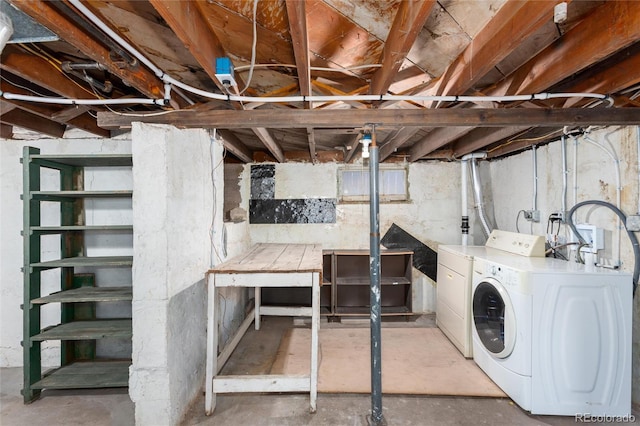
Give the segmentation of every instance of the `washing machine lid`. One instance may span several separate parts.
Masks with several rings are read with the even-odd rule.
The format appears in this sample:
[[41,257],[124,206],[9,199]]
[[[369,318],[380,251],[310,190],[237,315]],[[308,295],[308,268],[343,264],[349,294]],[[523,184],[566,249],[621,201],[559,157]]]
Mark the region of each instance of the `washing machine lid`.
[[485,349],[493,356],[497,358],[507,358],[513,351],[516,340],[516,322],[513,306],[506,290],[498,280],[488,277],[480,281],[474,290],[472,303],[474,331]]

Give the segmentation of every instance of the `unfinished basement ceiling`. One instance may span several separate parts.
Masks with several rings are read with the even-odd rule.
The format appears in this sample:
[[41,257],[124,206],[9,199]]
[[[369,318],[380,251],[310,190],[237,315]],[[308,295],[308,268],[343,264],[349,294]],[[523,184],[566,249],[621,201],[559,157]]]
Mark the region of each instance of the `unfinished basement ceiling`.
[[[174,88],[168,105],[60,105],[1,98],[1,137],[13,138],[15,127],[61,138],[68,128],[77,128],[104,138],[136,121],[167,123],[181,127],[218,128],[231,159],[242,161],[354,161],[362,132],[374,128],[383,161],[416,161],[433,158],[454,159],[478,150],[487,150],[490,157],[503,156],[559,137],[563,127],[640,123],[640,1],[406,0],[205,0],[187,1],[145,0],[81,1],[94,15],[167,75],[203,91],[226,95],[237,91],[225,87],[216,72],[216,58],[230,57],[238,90],[253,99],[249,102],[218,100]],[[163,98],[163,80],[116,44],[74,6],[74,1],[2,0],[2,9],[15,8],[60,38],[56,41],[11,40],[1,53],[1,91],[6,93],[76,99]],[[339,99],[348,95],[446,95],[503,96],[543,93],[596,93],[610,95],[610,101],[581,97],[506,102],[482,101],[437,102],[417,99],[370,101]],[[337,100],[313,102],[287,99],[296,96],[335,96]],[[283,102],[262,102],[254,98],[285,97]],[[256,43],[253,72],[250,80],[254,34]]]

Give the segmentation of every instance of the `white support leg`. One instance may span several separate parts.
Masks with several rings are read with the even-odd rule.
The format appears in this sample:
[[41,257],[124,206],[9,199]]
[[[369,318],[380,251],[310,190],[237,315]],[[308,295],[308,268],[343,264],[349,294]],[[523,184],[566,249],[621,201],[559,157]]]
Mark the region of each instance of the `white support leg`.
[[218,340],[217,303],[218,303],[217,290],[215,286],[215,275],[209,273],[208,278],[208,294],[207,337],[206,364],[205,399],[205,412],[207,416],[212,414],[215,408],[216,398],[213,389],[213,379],[217,372],[217,354]]
[[259,287],[255,287],[254,290],[255,290],[255,294],[254,298],[255,302],[255,330],[259,330],[260,328],[260,316],[261,294],[261,288]]
[[317,398],[318,378],[318,366],[319,356],[318,358],[319,346],[320,304],[320,291],[319,274],[315,272],[312,276],[312,306],[311,329],[311,338],[310,391],[310,412],[315,414],[317,405],[316,402]]

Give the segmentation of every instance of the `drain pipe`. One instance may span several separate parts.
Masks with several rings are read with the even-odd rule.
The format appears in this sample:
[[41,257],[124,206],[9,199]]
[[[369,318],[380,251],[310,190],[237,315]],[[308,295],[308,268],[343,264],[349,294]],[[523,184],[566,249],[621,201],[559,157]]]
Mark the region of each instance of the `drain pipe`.
[[566,127],[561,137],[561,150],[562,172],[562,193],[561,206],[562,222],[566,221],[567,207],[567,198],[568,176],[567,160],[566,141],[567,128]]
[[488,238],[492,230],[489,224],[484,211],[483,202],[482,191],[477,167],[477,163],[476,158],[471,158],[471,166],[472,176],[474,191],[474,197],[475,203],[482,228],[486,238]]
[[470,227],[469,223],[468,208],[468,176],[469,160],[486,158],[486,152],[479,152],[465,155],[461,158],[461,227],[462,239],[461,244],[466,246],[468,243],[468,236]]
[[371,133],[371,143],[369,149],[370,195],[370,329],[371,351],[371,414],[367,418],[369,425],[377,426],[386,425],[382,410],[381,340],[381,292],[380,269],[380,247],[379,214],[379,149],[376,143],[375,129]]
[[537,204],[538,184],[537,161],[537,149],[536,145],[532,145],[532,159],[533,177],[533,181],[532,210],[537,211],[538,209]]

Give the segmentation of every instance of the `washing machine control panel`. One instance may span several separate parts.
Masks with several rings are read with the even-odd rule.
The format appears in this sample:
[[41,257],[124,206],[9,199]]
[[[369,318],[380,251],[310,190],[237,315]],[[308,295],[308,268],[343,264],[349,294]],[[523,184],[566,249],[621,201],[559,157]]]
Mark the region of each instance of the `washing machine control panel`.
[[493,248],[515,254],[528,257],[544,257],[545,253],[545,238],[542,236],[516,233],[500,230],[493,230],[485,245],[487,247]]
[[500,282],[505,286],[512,287],[519,285],[521,281],[520,273],[516,270],[510,268],[506,268],[499,264],[495,264],[491,262],[486,262],[485,274],[494,278]]

